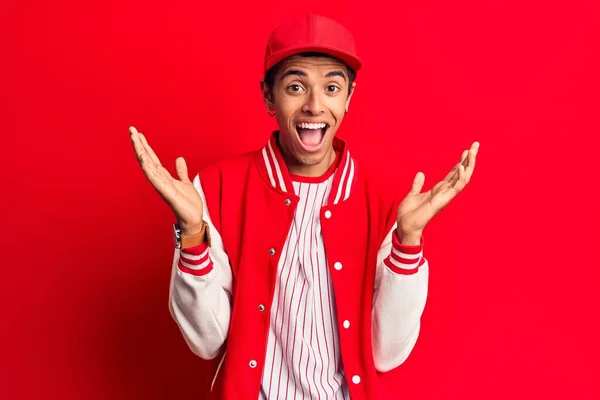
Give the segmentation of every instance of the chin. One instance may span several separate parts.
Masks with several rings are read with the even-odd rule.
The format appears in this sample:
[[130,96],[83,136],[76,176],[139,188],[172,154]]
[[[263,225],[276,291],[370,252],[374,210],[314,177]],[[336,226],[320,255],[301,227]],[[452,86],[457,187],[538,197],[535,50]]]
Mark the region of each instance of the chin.
[[316,153],[318,154],[307,154],[302,151],[297,151],[295,159],[299,164],[308,166],[312,166],[319,165],[325,159],[326,152],[322,152],[322,154]]

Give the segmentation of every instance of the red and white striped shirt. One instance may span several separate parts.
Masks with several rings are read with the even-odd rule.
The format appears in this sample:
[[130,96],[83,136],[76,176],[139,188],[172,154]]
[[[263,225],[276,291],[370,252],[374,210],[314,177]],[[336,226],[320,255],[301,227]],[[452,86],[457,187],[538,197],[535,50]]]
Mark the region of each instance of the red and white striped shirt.
[[306,399],[350,399],[348,389],[340,358],[335,301],[322,239],[319,211],[327,202],[332,186],[333,176],[325,177],[324,182],[305,182],[293,181],[294,190],[300,200],[279,262],[273,302],[271,310],[266,358],[259,399]]

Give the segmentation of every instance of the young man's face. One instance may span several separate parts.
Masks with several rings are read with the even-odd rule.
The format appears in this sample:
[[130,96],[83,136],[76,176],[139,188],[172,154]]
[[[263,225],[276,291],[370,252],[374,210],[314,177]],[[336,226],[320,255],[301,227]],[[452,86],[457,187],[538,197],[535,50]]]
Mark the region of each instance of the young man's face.
[[263,86],[263,91],[266,100],[274,111],[280,130],[279,142],[284,155],[292,173],[298,173],[314,176],[324,173],[335,159],[332,142],[338,128],[342,121],[350,101],[348,72],[344,63],[335,59],[324,57],[311,57],[293,56],[283,61],[276,75],[271,93]]

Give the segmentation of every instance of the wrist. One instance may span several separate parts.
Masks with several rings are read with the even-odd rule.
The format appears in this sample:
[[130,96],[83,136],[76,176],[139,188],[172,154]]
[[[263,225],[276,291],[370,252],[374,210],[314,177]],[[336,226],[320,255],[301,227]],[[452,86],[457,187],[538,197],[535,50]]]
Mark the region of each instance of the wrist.
[[406,245],[413,246],[417,246],[421,244],[422,232],[420,231],[404,231],[398,228],[396,232],[398,238],[401,244]]
[[201,232],[203,228],[204,224],[203,223],[190,225],[186,225],[179,222],[179,225],[181,230],[181,234],[184,236],[188,236],[195,235]]

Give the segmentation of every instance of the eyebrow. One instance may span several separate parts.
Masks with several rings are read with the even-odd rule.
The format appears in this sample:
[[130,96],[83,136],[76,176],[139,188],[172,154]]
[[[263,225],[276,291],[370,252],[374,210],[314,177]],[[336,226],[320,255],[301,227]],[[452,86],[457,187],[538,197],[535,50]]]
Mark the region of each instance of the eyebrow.
[[344,80],[348,79],[347,78],[346,75],[343,71],[339,70],[334,70],[336,71],[332,71],[325,75],[327,76],[324,77],[331,78],[329,77],[339,76],[345,79]]
[[[287,71],[280,77],[282,81],[285,77],[293,75],[298,76],[305,77],[309,76],[303,71],[294,69],[291,69]],[[343,71],[339,70],[335,70],[330,72],[325,75],[326,78],[330,78],[335,76],[339,76],[345,79],[346,80],[347,79],[346,75]]]

